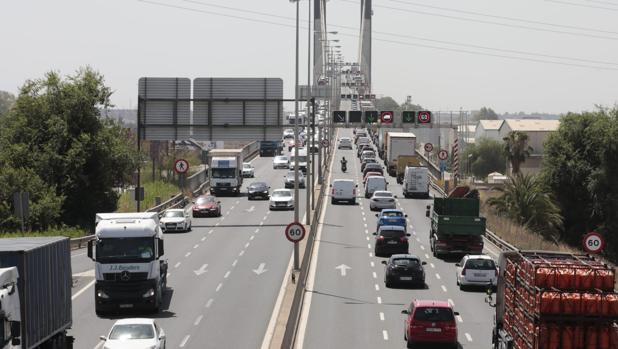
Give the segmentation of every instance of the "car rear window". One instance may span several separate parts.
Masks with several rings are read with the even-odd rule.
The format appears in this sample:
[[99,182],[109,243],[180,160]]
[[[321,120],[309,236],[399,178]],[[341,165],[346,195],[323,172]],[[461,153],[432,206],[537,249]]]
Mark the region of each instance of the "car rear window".
[[405,232],[400,230],[381,230],[380,233],[380,235],[385,237],[388,238],[396,238],[405,236]]
[[440,307],[417,307],[414,313],[414,320],[438,322],[439,321],[454,321],[454,316],[452,311],[450,308]]
[[387,192],[376,192],[373,194],[377,197],[392,197],[392,194]]
[[385,217],[403,217],[403,213],[401,212],[384,212],[383,215]]
[[495,264],[493,260],[487,259],[469,259],[466,264],[466,269],[481,270],[494,270],[495,268]]
[[415,259],[409,258],[398,258],[393,260],[393,264],[399,266],[415,266],[419,264],[419,261]]

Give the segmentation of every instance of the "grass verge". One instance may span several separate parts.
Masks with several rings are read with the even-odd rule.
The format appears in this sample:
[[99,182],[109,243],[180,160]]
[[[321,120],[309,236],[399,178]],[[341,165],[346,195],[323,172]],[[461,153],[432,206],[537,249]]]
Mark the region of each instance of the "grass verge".
[[[163,181],[155,181],[153,182],[147,182],[143,184],[144,190],[144,200],[141,205],[143,209],[155,206],[155,197],[160,196],[163,203],[171,197],[181,192],[176,184]],[[126,191],[121,196],[118,203],[118,212],[135,212],[136,206],[135,201],[129,197],[130,192]]]
[[19,232],[0,233],[0,238],[4,238],[29,237],[39,237],[60,236],[64,236],[72,238],[76,238],[84,236],[89,234],[87,230],[71,227],[62,227],[60,228],[51,228],[45,231],[31,231],[23,233]]

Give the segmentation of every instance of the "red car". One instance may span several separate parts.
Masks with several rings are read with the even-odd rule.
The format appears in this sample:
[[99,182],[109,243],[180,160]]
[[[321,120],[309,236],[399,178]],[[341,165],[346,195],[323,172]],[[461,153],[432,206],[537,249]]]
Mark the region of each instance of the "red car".
[[453,311],[452,307],[447,301],[425,300],[414,300],[407,309],[401,312],[407,315],[404,326],[404,338],[407,342],[407,348],[413,348],[418,343],[435,343],[446,344],[453,348],[458,348],[458,339],[457,326],[455,316],[460,314]]
[[382,173],[374,171],[370,171],[372,172],[367,172],[363,178],[363,184],[365,184],[368,177],[371,176],[381,176],[382,174]]
[[217,217],[221,216],[221,204],[216,197],[209,195],[205,195],[203,196],[199,196],[193,203],[192,212],[192,216],[195,217],[213,216]]

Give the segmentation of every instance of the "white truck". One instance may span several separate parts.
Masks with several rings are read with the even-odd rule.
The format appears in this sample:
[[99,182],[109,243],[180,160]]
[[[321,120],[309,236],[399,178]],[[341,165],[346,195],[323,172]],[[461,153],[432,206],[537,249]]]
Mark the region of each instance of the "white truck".
[[[304,173],[306,173],[307,169],[307,163],[308,159],[307,154],[307,149],[305,148],[299,148],[298,151],[298,165],[300,170]],[[294,169],[295,163],[295,151],[293,151],[289,154],[291,154],[289,158],[289,169]]]
[[145,309],[155,312],[159,311],[167,285],[167,277],[168,263],[164,256],[164,239],[157,212],[150,213],[100,213],[96,215],[95,240],[89,241],[87,254],[95,263],[95,312],[99,314],[126,309]]
[[385,139],[385,162],[389,175],[396,176],[397,168],[397,160],[400,155],[415,155],[416,143],[416,137],[414,133],[408,132],[395,132],[387,131]]
[[416,197],[425,198],[429,198],[429,188],[430,184],[429,171],[426,167],[413,166],[409,166],[405,168],[402,186],[403,188],[403,195],[405,198]]
[[242,171],[243,157],[243,153],[242,149],[213,149],[208,154],[208,163],[209,167],[208,171],[210,182],[210,193],[217,196],[221,193],[231,193],[239,196],[243,180]]

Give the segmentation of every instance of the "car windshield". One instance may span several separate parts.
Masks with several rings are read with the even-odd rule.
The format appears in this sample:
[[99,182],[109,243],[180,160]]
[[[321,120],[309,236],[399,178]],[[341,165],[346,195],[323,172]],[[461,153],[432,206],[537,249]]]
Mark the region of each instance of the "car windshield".
[[249,186],[252,188],[262,188],[267,186],[266,183],[260,182],[255,182],[257,183],[253,183]]
[[184,215],[183,211],[166,211],[164,215],[165,218],[184,217]]
[[123,262],[146,262],[154,259],[154,239],[151,237],[132,237],[130,238],[104,238],[97,241],[96,248],[96,256],[97,262],[114,262],[118,263]]
[[430,321],[434,322],[441,321],[454,321],[454,316],[452,311],[450,308],[438,307],[418,307],[414,313],[414,320],[425,321]]
[[290,192],[286,191],[276,191],[271,195],[274,197],[291,197],[291,196]]
[[[289,171],[286,176],[290,179],[294,179],[295,173],[294,171]],[[298,173],[299,177],[300,178],[304,177],[303,176],[302,172],[301,172]]]
[[495,264],[493,260],[487,259],[469,259],[466,264],[466,269],[483,270],[494,270],[495,268]]
[[419,261],[417,259],[407,258],[397,258],[392,261],[393,264],[399,266],[415,266],[419,265]]
[[403,213],[401,212],[391,211],[389,212],[385,212],[381,215],[384,217],[403,217]]
[[282,161],[287,162],[287,157],[285,156],[277,156],[275,159],[275,161]]
[[392,197],[392,193],[388,192],[376,192],[375,191],[374,196],[379,197]]
[[212,178],[235,178],[236,174],[236,169],[234,168],[213,168],[212,171]]
[[403,237],[405,236],[405,232],[401,230],[381,230],[379,234],[379,235],[383,236],[387,238],[396,238]]
[[209,197],[200,197],[196,200],[196,204],[201,205],[209,203],[211,203],[215,202],[215,198],[211,196],[207,196]]
[[245,163],[244,165],[243,163],[243,168],[246,169],[250,169],[252,167],[251,164]]
[[148,339],[154,338],[154,330],[152,325],[148,324],[123,324],[114,326],[109,336],[109,339],[116,340]]

